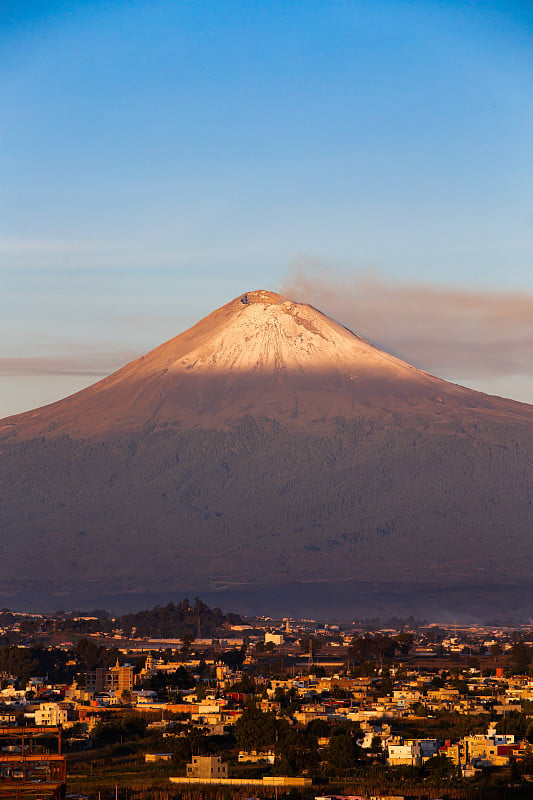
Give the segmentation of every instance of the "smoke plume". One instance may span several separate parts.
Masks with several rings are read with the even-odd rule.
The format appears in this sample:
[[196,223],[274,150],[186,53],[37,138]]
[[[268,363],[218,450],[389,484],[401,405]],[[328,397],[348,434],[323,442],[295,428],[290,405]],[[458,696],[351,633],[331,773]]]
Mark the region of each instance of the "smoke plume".
[[444,377],[473,378],[512,376],[533,376],[533,296],[515,292],[501,293],[453,288],[420,283],[402,283],[376,273],[362,273],[349,277],[332,274],[324,265],[309,262],[294,265],[282,289],[283,294],[297,301],[310,303],[380,347],[419,367]]

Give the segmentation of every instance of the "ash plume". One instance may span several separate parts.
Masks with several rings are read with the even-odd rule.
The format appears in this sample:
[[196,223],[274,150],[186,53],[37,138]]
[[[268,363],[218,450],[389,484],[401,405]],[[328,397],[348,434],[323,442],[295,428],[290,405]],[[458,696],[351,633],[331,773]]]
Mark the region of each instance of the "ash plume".
[[374,271],[349,276],[334,272],[318,261],[302,260],[292,266],[281,291],[297,301],[311,303],[378,345],[422,368],[438,374],[460,378],[470,377],[533,376],[533,295],[514,292],[479,291],[420,283],[399,282]]

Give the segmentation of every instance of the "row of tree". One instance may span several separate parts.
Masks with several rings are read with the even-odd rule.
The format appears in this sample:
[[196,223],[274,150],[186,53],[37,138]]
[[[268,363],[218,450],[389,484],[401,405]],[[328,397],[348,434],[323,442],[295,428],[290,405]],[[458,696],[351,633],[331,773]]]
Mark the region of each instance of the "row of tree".
[[230,624],[239,624],[242,618],[234,614],[225,614],[218,608],[211,609],[198,598],[191,603],[187,597],[175,604],[171,602],[164,606],[157,605],[151,609],[123,615],[114,620],[107,611],[99,609],[89,612],[67,612],[61,611],[49,617],[35,616],[26,616],[20,619],[7,609],[0,611],[0,625],[5,628],[18,623],[21,635],[64,633],[74,633],[86,635],[111,632],[120,628],[127,635],[135,634],[142,637],[180,638],[187,635],[194,638],[200,629],[202,636],[212,636],[220,629]]

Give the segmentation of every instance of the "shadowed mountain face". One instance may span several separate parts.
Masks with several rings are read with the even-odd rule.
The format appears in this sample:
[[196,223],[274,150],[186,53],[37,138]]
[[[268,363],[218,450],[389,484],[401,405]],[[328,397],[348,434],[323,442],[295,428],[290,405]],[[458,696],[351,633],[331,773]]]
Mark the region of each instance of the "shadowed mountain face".
[[269,598],[287,593],[289,606],[316,614],[342,597],[347,616],[358,612],[364,585],[402,586],[404,600],[420,586],[454,587],[454,598],[468,598],[461,588],[528,583],[533,575],[532,504],[533,407],[465,389],[433,377],[379,350],[310,306],[295,304],[273,293],[258,291],[237,298],[184,333],[98,383],[62,401],[0,422],[0,601],[6,605],[24,596],[30,604],[55,607],[105,597],[111,607],[140,606],[147,597],[164,600],[186,592],[217,593],[220,602],[239,596],[241,609],[269,610]]

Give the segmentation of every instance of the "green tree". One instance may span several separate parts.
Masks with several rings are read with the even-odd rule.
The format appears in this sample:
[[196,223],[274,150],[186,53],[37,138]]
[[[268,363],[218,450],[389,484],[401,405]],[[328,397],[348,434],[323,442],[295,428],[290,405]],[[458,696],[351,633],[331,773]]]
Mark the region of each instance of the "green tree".
[[497,642],[490,646],[490,653],[492,657],[496,659],[496,661],[498,661],[503,652],[503,649],[501,644]]
[[496,728],[497,732],[503,734],[515,735],[519,739],[525,738],[530,726],[528,717],[518,711],[512,711],[505,714],[498,722]]
[[220,656],[220,660],[228,667],[233,670],[241,670],[245,657],[245,652],[242,647],[241,649],[235,649],[225,652]]
[[413,647],[414,639],[413,634],[405,632],[402,632],[396,636],[394,640],[398,648],[402,655],[407,655]]
[[358,661],[360,664],[366,661],[374,655],[375,651],[372,637],[368,636],[361,637],[355,636],[352,641],[348,650],[348,658],[352,661]]
[[257,707],[255,703],[251,702],[248,705],[243,714],[234,726],[234,734],[239,748],[246,750],[261,750],[273,746],[277,737],[276,716],[271,712],[263,712]]
[[511,657],[516,670],[520,672],[526,672],[532,658],[531,649],[523,640],[521,640],[514,643],[511,648]]
[[353,737],[348,734],[339,734],[331,737],[329,744],[324,753],[327,762],[328,770],[333,776],[341,776],[345,775],[357,765],[358,749]]
[[0,647],[0,671],[4,672],[18,679],[21,684],[25,686],[32,675],[39,674],[39,669],[40,665],[38,660],[35,656],[35,651],[26,648],[14,646]]
[[189,631],[187,631],[182,634],[181,639],[182,644],[180,652],[183,657],[187,657],[190,652],[192,643],[194,640],[194,635]]
[[95,669],[101,662],[101,648],[90,639],[83,637],[79,639],[76,648],[76,653],[81,663],[89,670]]

